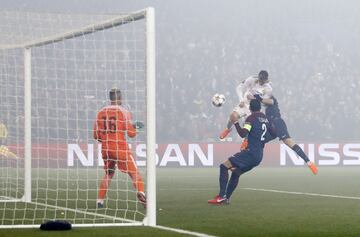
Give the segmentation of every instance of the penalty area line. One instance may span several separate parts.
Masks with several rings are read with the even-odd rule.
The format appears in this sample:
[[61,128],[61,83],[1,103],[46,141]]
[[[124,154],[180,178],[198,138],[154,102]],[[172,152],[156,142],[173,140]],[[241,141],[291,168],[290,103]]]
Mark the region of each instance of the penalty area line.
[[192,235],[190,236],[205,237],[215,237],[217,236],[210,235],[203,233],[196,232],[180,229],[163,226],[157,225],[152,227],[155,228],[156,228],[169,231],[175,232],[183,234]]
[[242,188],[242,189],[254,191],[271,192],[276,193],[280,193],[296,195],[315,196],[320,197],[324,197],[342,199],[347,199],[356,200],[360,200],[360,197],[352,196],[333,195],[327,194],[312,193],[302,192],[298,192],[279,190],[270,189],[252,188]]

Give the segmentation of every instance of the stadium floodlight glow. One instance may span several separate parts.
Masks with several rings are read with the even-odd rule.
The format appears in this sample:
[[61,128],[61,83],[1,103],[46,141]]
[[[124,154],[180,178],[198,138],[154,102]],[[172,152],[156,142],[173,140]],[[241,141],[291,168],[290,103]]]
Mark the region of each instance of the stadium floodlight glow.
[[[155,111],[155,22],[154,9],[150,7],[136,12],[116,15],[91,15],[3,11],[0,17],[1,21],[0,32],[4,37],[0,40],[0,119],[7,126],[9,134],[3,145],[7,152],[0,152],[0,228],[25,228],[38,227],[44,220],[63,219],[70,221],[75,226],[156,226]],[[69,157],[81,156],[86,162],[102,155],[98,149],[72,154],[69,146],[86,147],[99,147],[93,137],[93,125],[98,110],[109,103],[108,92],[113,87],[121,88],[124,104],[132,113],[133,119],[145,121],[145,129],[139,130],[137,136],[129,142],[134,148],[136,144],[146,144],[146,168],[139,167],[145,182],[147,198],[147,205],[145,209],[138,200],[129,176],[117,170],[108,191],[104,208],[98,208],[96,204],[99,183],[104,174],[101,158],[93,165],[83,164],[78,158],[69,165]]]

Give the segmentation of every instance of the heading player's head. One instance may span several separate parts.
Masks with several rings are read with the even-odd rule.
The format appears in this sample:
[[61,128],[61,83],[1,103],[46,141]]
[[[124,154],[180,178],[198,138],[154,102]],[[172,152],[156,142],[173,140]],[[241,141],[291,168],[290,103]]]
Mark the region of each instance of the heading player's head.
[[261,105],[260,101],[256,100],[257,99],[252,99],[250,102],[250,111],[252,112],[256,112],[260,111],[261,107]]
[[111,102],[111,104],[121,105],[122,102],[121,101],[122,98],[120,89],[114,88],[110,90],[109,94],[109,98]]
[[261,85],[266,84],[264,83],[268,82],[268,76],[269,76],[267,71],[263,70],[261,70],[258,75],[259,83]]

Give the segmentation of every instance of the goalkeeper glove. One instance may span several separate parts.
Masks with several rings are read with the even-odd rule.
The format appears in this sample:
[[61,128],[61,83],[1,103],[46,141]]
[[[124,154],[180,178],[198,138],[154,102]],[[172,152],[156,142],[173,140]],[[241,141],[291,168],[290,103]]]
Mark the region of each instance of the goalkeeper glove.
[[140,129],[144,127],[144,123],[140,121],[136,121],[133,123],[133,127],[136,129]]

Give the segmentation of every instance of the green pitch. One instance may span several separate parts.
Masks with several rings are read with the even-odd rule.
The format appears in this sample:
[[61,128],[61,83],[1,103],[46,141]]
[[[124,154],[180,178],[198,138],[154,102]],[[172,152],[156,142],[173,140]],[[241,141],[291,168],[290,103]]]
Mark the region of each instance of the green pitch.
[[[313,176],[307,168],[258,168],[242,176],[231,200],[231,204],[227,206],[209,206],[206,201],[216,195],[218,191],[218,169],[158,169],[157,179],[158,183],[157,221],[159,225],[198,232],[218,236],[356,236],[360,236],[360,192],[359,185],[360,173],[357,168],[320,168],[318,176]],[[184,236],[184,235],[159,229],[140,227],[124,227],[112,228],[76,228],[72,231],[62,232],[43,232],[37,229],[13,230],[0,230],[0,236],[27,236],[31,237],[40,236],[82,237],[95,236],[109,237],[116,236]],[[269,191],[251,190],[245,188],[264,189]],[[324,194],[324,196],[313,196],[311,194]],[[285,193],[281,191],[298,192],[296,193]],[[2,210],[0,216],[7,215]],[[270,191],[275,189],[280,192]]]

